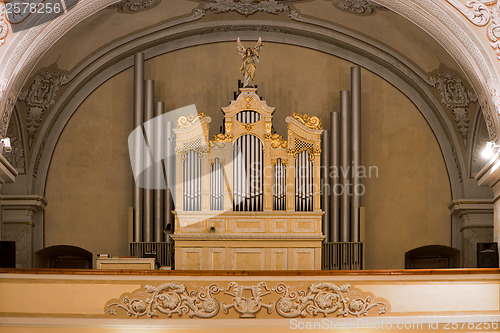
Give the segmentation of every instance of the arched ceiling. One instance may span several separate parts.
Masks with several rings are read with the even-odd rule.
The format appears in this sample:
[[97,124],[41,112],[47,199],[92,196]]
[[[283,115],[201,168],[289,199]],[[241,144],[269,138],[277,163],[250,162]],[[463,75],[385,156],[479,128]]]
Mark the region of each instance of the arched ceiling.
[[[463,196],[477,186],[468,176],[476,135],[473,131],[483,119],[478,116],[478,97],[485,112],[487,127],[490,138],[495,138],[498,129],[493,91],[496,83],[496,65],[490,66],[495,53],[475,40],[479,38],[462,14],[451,5],[455,0],[437,7],[432,1],[346,0],[266,0],[260,1],[204,0],[104,0],[81,0],[67,13],[44,24],[36,25],[34,16],[12,26],[3,38],[4,45],[0,46],[0,92],[2,96],[2,133],[6,132],[9,114],[17,100],[29,109],[29,91],[41,77],[56,88],[38,118],[20,113],[17,118],[27,120],[18,127],[26,127],[27,135],[24,154],[27,160],[27,174],[36,174],[40,160],[51,143],[46,137],[57,120],[58,114],[51,115],[48,109],[65,107],[56,103],[66,88],[76,82],[74,89],[81,89],[86,82],[81,77],[97,76],[114,68],[125,68],[131,65],[131,55],[138,50],[147,50],[149,57],[178,48],[207,42],[228,41],[239,35],[244,39],[253,39],[262,35],[264,40],[300,45],[337,55],[366,67],[395,84],[398,76],[408,87],[407,95],[417,104],[419,99],[431,109],[426,117],[439,141],[449,169],[450,177],[462,184],[463,189],[455,191],[455,197]],[[452,35],[445,34],[454,28]]]

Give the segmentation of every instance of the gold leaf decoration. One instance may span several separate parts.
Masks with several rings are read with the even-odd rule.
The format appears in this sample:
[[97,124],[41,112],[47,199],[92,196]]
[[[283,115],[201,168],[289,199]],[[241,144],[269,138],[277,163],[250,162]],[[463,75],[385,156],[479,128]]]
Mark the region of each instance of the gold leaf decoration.
[[203,113],[196,114],[198,115],[191,114],[188,116],[182,116],[178,118],[177,123],[177,129],[186,128],[192,125],[197,121],[207,116]]
[[321,130],[322,129],[322,125],[321,121],[318,117],[314,116],[310,116],[306,114],[302,115],[297,113],[293,113],[291,117],[299,121],[307,127],[308,127],[312,129],[317,129]]

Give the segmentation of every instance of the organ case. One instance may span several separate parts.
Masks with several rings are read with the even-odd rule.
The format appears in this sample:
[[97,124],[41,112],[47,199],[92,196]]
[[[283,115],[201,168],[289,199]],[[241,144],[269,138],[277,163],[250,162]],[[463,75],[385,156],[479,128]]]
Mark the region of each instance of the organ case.
[[288,124],[288,140],[273,131],[272,125],[274,108],[269,106],[258,95],[255,88],[240,88],[240,94],[226,107],[221,108],[224,114],[223,131],[209,141],[209,125],[211,118],[202,114],[180,118],[176,130],[176,201],[174,242],[176,269],[201,270],[276,270],[321,269],[321,245],[324,238],[321,229],[322,218],[320,185],[321,123],[318,118],[294,113],[285,119]]

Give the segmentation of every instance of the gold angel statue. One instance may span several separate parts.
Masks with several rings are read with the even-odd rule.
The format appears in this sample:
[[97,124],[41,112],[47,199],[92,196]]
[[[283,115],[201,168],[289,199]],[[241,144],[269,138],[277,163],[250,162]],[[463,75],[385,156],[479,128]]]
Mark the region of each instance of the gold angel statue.
[[237,48],[239,53],[243,60],[240,71],[244,73],[244,82],[243,87],[254,87],[255,77],[255,72],[256,66],[259,62],[259,55],[260,49],[263,45],[260,36],[254,48],[245,48],[238,37],[237,41]]

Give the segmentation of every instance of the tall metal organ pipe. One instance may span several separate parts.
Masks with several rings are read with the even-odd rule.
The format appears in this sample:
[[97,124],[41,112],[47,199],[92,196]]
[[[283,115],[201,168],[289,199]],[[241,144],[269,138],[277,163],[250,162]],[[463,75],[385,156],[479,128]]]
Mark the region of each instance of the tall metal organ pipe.
[[330,234],[330,242],[339,242],[340,240],[339,234],[340,226],[340,193],[339,189],[340,185],[339,171],[340,161],[340,131],[339,112],[331,112],[330,117],[331,133],[330,137],[331,151],[330,157],[331,165],[330,172],[332,176],[330,182],[331,187],[330,202],[330,215],[331,219]]
[[[142,126],[143,120],[144,98],[144,54],[139,52],[135,54],[134,59],[134,120],[133,124],[134,128]],[[143,232],[142,228],[143,224],[143,191],[141,187],[134,183],[133,200],[134,209],[133,212],[133,242],[141,242],[143,237]],[[142,159],[136,156],[134,161],[136,170],[142,170]],[[136,147],[135,151],[139,153],[141,142],[135,142]]]
[[[173,195],[172,191],[175,187],[175,174],[174,170],[175,164],[175,157],[174,150],[175,145],[174,140],[173,123],[169,121],[166,125],[165,138],[165,144],[166,154],[167,158],[164,160],[164,164],[166,177],[167,186],[164,197],[164,228],[165,234],[172,234],[174,230],[173,219],[172,212],[174,208],[173,205]],[[170,237],[166,236],[166,241],[169,242],[171,241]]]
[[361,165],[361,72],[360,67],[351,67],[351,99],[352,121],[352,169],[353,187],[352,185],[353,193],[352,200],[351,223],[351,242],[359,242],[360,238],[360,196],[358,187],[361,183],[361,180],[358,174],[358,171]]
[[[153,242],[153,191],[150,187],[152,182],[153,174],[151,170],[147,170],[147,179],[146,184],[150,186],[144,190],[144,242]],[[144,121],[147,121],[153,118],[154,112],[154,80],[145,80],[145,112]]]
[[322,227],[323,233],[326,237],[326,241],[329,242],[331,241],[330,236],[330,212],[329,208],[330,204],[330,191],[331,191],[329,179],[330,166],[329,149],[329,134],[327,130],[324,130],[322,140],[322,187],[321,191],[322,195],[322,206],[324,213],[322,223]]
[[[163,213],[163,207],[164,209],[163,200],[164,191],[158,188],[154,190],[154,242],[161,242],[163,239],[163,220],[164,222]],[[164,139],[161,122],[157,121],[155,124],[155,139],[154,137],[155,144],[151,148],[155,150],[155,156],[161,156],[164,149]],[[161,161],[155,164],[155,184],[160,184],[165,179],[162,166]],[[157,102],[155,106],[155,117],[158,117],[162,115],[164,111],[164,102]]]
[[341,203],[341,211],[340,238],[341,242],[350,242],[350,198],[349,193],[352,185],[350,181],[351,172],[351,158],[350,150],[351,152],[350,139],[351,133],[350,126],[351,122],[350,101],[350,92],[344,89],[340,94],[341,123],[341,141],[342,145],[341,160],[341,170],[340,168],[342,190]]

